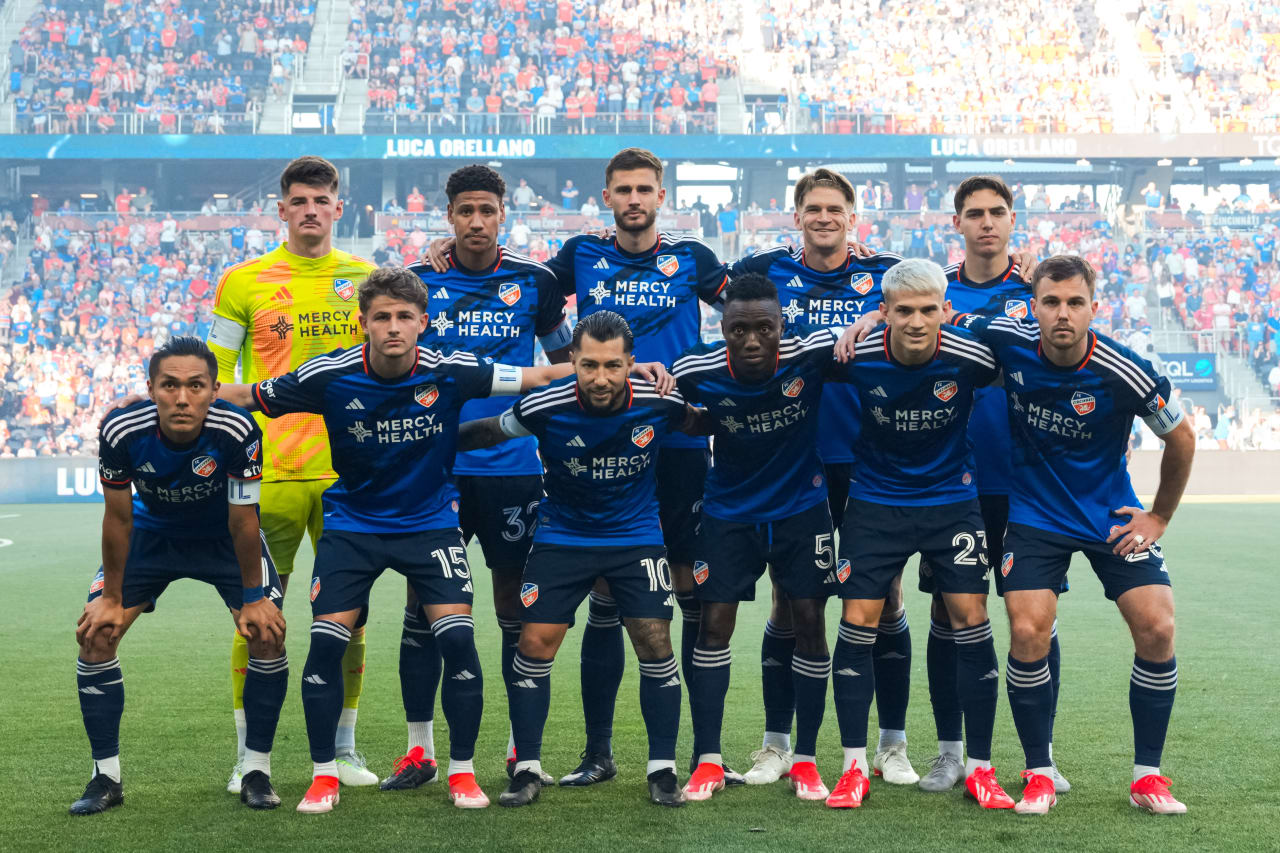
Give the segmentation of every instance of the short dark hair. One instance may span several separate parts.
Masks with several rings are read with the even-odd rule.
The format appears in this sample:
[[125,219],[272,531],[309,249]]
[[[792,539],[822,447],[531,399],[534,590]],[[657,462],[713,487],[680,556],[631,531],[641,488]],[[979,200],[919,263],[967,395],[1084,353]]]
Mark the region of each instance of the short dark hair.
[[362,314],[367,312],[373,299],[379,296],[385,296],[417,305],[424,314],[427,310],[427,292],[421,278],[406,267],[383,267],[373,271],[359,287],[359,309]]
[[804,197],[811,191],[818,187],[827,187],[839,190],[844,196],[849,205],[855,205],[855,195],[853,186],[847,178],[839,173],[826,168],[819,168],[802,176],[795,186],[793,196],[794,205],[797,210],[801,208]]
[[571,345],[572,350],[580,350],[583,336],[588,336],[599,342],[605,342],[618,338],[622,338],[624,353],[632,353],[634,341],[632,330],[624,318],[616,312],[604,310],[595,312],[579,320],[573,331]]
[[506,193],[506,184],[497,171],[485,165],[473,164],[455,170],[448,178],[445,190],[449,203],[453,202],[457,195],[470,191],[490,192],[496,195],[501,205]]
[[1001,177],[993,175],[977,175],[965,179],[956,190],[954,196],[955,211],[958,216],[962,213],[968,197],[981,190],[991,190],[1001,197],[1011,209],[1013,204],[1013,196],[1008,186]]
[[215,355],[203,340],[194,336],[174,336],[153,352],[148,368],[148,376],[151,381],[155,381],[159,373],[161,361],[169,357],[182,356],[194,356],[203,359],[208,367],[211,381],[216,381],[218,374],[218,363]]
[[723,303],[726,307],[731,302],[757,300],[779,301],[777,288],[773,281],[759,273],[745,273],[731,280],[723,292]]
[[339,187],[339,172],[331,162],[319,156],[307,155],[295,159],[286,166],[280,177],[280,193],[282,198],[286,197],[290,186],[297,183],[316,188],[325,188],[332,192],[336,193]]
[[613,156],[606,166],[605,175],[605,183],[607,187],[613,174],[618,171],[640,169],[651,169],[656,173],[657,181],[661,185],[665,168],[662,163],[653,152],[641,148],[631,147],[623,149]]
[[1031,288],[1034,297],[1038,284],[1046,278],[1057,283],[1078,276],[1085,280],[1091,299],[1095,291],[1096,273],[1090,264],[1078,255],[1056,255],[1042,261],[1036,266],[1032,275]]

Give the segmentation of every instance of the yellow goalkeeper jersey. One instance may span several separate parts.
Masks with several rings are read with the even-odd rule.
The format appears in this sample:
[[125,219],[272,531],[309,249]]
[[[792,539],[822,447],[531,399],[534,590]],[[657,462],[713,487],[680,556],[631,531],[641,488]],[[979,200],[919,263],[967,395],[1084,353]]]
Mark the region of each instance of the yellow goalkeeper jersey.
[[[228,268],[220,278],[215,295],[214,320],[208,342],[219,361],[219,381],[234,382],[237,362],[241,365],[241,381],[251,383],[287,373],[316,355],[362,343],[365,338],[358,321],[357,288],[377,265],[358,257],[335,249],[322,258],[312,259],[289,253],[286,243],[266,254]],[[334,479],[328,441],[321,416],[295,413],[271,420],[260,414],[255,416],[265,436],[264,481]]]

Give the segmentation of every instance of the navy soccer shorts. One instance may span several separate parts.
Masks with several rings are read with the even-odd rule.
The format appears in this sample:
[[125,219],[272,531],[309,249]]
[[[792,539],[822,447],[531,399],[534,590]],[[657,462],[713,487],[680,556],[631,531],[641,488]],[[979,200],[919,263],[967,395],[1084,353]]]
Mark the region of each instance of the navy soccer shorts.
[[699,448],[662,448],[658,455],[656,475],[656,488],[659,505],[659,518],[669,559],[676,563],[692,563],[697,553],[698,532],[705,480],[709,464],[709,451]]
[[463,541],[468,544],[474,536],[478,538],[486,563],[490,570],[504,574],[519,574],[525,564],[532,544],[538,506],[544,495],[541,475],[495,476],[460,475],[454,480],[460,495],[459,518]]
[[[131,533],[122,586],[122,603],[125,609],[147,603],[146,612],[154,610],[156,600],[172,581],[189,578],[213,585],[229,609],[239,610],[243,603],[243,587],[239,565],[230,536],[190,538],[170,536],[134,527]],[[260,532],[264,595],[281,607],[283,599],[282,585],[264,536]],[[92,601],[102,595],[104,572],[100,566],[91,584],[87,601]]]
[[1071,556],[1077,551],[1083,553],[1103,585],[1105,596],[1113,601],[1128,590],[1145,585],[1172,585],[1160,545],[1154,541],[1145,552],[1120,557],[1112,553],[1113,545],[1105,542],[1083,540],[1016,523],[1009,523],[1005,539],[1005,550],[997,571],[1003,578],[1004,592],[1018,590],[1058,589],[1065,584]]
[[823,501],[795,515],[772,522],[735,522],[703,515],[699,541],[700,559],[694,563],[695,592],[701,601],[736,602],[754,600],[756,584],[768,565],[772,567],[772,579],[789,599],[825,599],[824,578],[833,567],[833,535],[827,503]]
[[423,606],[442,604],[471,604],[473,599],[472,582],[465,549],[457,528],[395,534],[367,533],[326,529],[317,547],[310,593],[313,615],[337,613],[366,607],[372,585],[385,569],[389,568],[405,576]]
[[893,581],[913,554],[920,553],[930,568],[932,584],[939,592],[985,594],[988,590],[989,557],[982,513],[976,500],[933,506],[891,506],[851,499],[840,539],[839,560],[836,569],[836,589],[841,599],[882,599],[887,597]]
[[610,547],[582,547],[535,542],[525,566],[520,596],[523,607],[522,621],[536,623],[573,624],[575,613],[599,577],[605,579],[622,618],[671,620],[673,611],[672,583],[665,548],[661,545],[649,545]]

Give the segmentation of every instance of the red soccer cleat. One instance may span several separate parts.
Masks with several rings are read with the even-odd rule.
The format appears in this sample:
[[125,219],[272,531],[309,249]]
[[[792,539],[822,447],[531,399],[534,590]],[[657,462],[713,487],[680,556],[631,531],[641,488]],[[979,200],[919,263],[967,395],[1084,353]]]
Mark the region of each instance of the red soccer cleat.
[[331,812],[339,800],[339,781],[337,776],[320,775],[313,778],[313,782],[297,807],[297,812],[311,814],[318,814]]
[[814,762],[805,762],[793,763],[787,774],[792,788],[799,799],[806,800],[824,800],[829,795],[829,791],[823,782]]
[[869,795],[869,781],[855,762],[853,766],[841,776],[835,789],[826,800],[826,806],[833,808],[859,808]]
[[683,791],[686,799],[690,801],[700,801],[710,799],[714,793],[723,789],[725,785],[723,765],[708,763],[700,763],[684,786]]
[[1047,814],[1050,808],[1057,803],[1054,783],[1051,777],[1043,774],[1037,774],[1030,770],[1024,770],[1021,777],[1027,780],[1024,788],[1022,800],[1015,804],[1014,809],[1019,814],[1031,814],[1040,815]]
[[1150,773],[1131,784],[1130,799],[1131,805],[1153,814],[1184,814],[1187,810],[1186,805],[1176,800],[1167,789],[1171,782],[1167,777]]
[[988,809],[1009,809],[1015,807],[1015,803],[1002,788],[998,782],[993,767],[975,769],[966,779],[966,786],[967,794],[978,802],[981,807]]
[[478,809],[488,807],[491,802],[478,785],[473,773],[456,773],[448,777],[449,796],[456,807],[470,809]]

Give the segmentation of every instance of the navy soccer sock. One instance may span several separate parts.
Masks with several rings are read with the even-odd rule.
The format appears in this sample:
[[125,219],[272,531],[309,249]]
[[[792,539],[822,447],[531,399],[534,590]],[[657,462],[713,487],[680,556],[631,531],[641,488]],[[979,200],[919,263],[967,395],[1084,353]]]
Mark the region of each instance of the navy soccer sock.
[[957,667],[955,672],[956,688],[963,711],[965,735],[969,759],[990,762],[992,735],[994,726],[999,684],[998,662],[994,645],[991,625],[989,620],[976,626],[954,630]]
[[962,740],[963,717],[960,697],[957,687],[957,651],[953,632],[950,626],[931,621],[927,645],[926,660],[930,698],[937,734],[938,741],[957,742]]
[[640,678],[640,707],[647,731],[650,761],[674,761],[678,734],[681,705],[681,687],[677,663],[673,654],[662,660],[639,662]]
[[344,697],[342,660],[351,635],[351,630],[338,622],[326,620],[312,622],[310,633],[310,646],[304,666],[301,693],[311,757],[314,763],[325,763],[335,761],[335,740]]
[[1052,627],[1049,651],[1047,661],[1049,669],[1053,696],[1053,703],[1050,724],[1050,744],[1053,739],[1053,728],[1055,723],[1058,706],[1060,683],[1061,649],[1057,629],[1057,620],[1055,620]]
[[554,659],[539,659],[528,657],[517,651],[513,661],[514,678],[506,682],[513,738],[519,761],[540,761],[542,736],[548,713],[550,700],[550,675]]
[[1133,725],[1135,746],[1134,761],[1136,765],[1159,767],[1175,696],[1177,683],[1177,670],[1176,657],[1161,663],[1147,661],[1135,655],[1131,676],[1129,701]]
[[442,662],[435,638],[421,608],[415,607],[404,612],[399,662],[399,673],[403,704],[407,723],[419,723],[433,721],[436,692],[441,676]]
[[909,699],[911,656],[911,639],[905,609],[895,614],[886,614],[881,617],[874,648],[874,658],[876,701],[880,729],[904,730]]
[[689,689],[694,731],[695,759],[701,754],[721,754],[721,732],[725,701],[730,681],[731,653],[730,648],[712,649],[706,648],[699,644],[693,651],[692,668],[696,675]]
[[77,658],[77,685],[84,726],[90,742],[92,758],[96,761],[112,758],[119,755],[119,732],[124,703],[124,692],[122,671],[118,657],[108,661],[91,664]]
[[816,741],[824,716],[828,680],[831,676],[832,661],[828,655],[818,658],[804,656],[797,652],[793,654],[792,673],[794,681],[796,712],[796,741],[794,754],[801,756],[814,756],[816,752]]
[[473,617],[469,614],[452,614],[437,619],[430,625],[443,660],[443,681],[441,701],[450,736],[450,759],[454,762],[463,762],[472,760],[483,711],[483,677],[475,645]]
[[838,635],[832,667],[833,690],[842,747],[848,748],[865,748],[867,744],[867,732],[870,707],[876,686],[876,677],[872,651],[878,635],[876,629],[857,626],[842,620],[839,624]]
[[282,653],[280,657],[273,659],[260,659],[251,656],[248,661],[243,697],[246,725],[246,749],[270,754],[287,689],[288,679],[288,656]]
[[510,682],[514,677],[514,671],[513,666],[519,643],[523,623],[518,619],[506,619],[499,616],[497,620],[501,633],[501,673],[504,683]]
[[693,668],[693,657],[701,622],[701,604],[693,592],[676,594],[676,600],[681,612],[682,622],[681,647],[680,653],[681,667],[685,683],[691,687],[694,675]]
[[1021,662],[1009,655],[1006,665],[1006,683],[1011,712],[1025,755],[1026,769],[1044,768],[1050,766],[1049,741],[1052,700],[1052,687],[1046,657],[1030,662]]
[[622,626],[616,603],[612,598],[592,592],[589,597],[587,625],[583,633],[580,667],[581,691],[587,741],[586,748],[589,753],[612,755],[611,738],[617,696],[625,668],[625,650]]
[[795,648],[795,635],[793,629],[782,630],[768,620],[765,626],[761,649],[761,673],[766,732],[789,736],[796,707],[796,691],[792,671],[792,660]]

